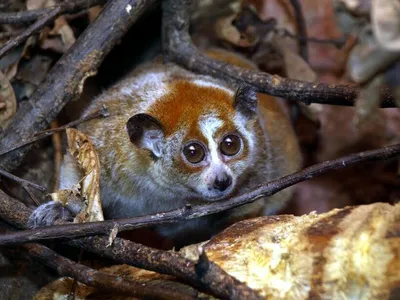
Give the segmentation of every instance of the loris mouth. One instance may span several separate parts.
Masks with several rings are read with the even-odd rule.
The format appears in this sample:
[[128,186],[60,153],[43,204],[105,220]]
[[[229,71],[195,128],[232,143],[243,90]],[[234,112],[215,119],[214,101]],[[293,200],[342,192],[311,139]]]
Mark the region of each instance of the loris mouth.
[[232,187],[231,189],[221,192],[214,189],[212,189],[206,192],[207,193],[202,193],[202,197],[203,201],[210,202],[212,202],[222,200],[230,197],[233,192],[234,189]]

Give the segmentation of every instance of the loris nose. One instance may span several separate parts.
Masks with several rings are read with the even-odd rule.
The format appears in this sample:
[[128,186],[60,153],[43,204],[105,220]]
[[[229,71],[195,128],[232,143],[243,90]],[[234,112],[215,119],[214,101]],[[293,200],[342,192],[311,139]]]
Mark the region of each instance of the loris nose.
[[213,187],[218,190],[220,191],[224,191],[232,184],[232,180],[231,176],[230,176],[226,174],[221,178],[219,178],[217,177],[214,183]]

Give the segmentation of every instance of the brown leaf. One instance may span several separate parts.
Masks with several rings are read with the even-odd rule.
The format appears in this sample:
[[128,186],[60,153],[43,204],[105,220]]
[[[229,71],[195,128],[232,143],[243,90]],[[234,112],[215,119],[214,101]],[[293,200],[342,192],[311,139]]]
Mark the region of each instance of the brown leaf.
[[[50,49],[56,52],[60,53],[64,53],[68,50],[71,45],[75,43],[76,39],[74,34],[72,30],[68,24],[64,16],[60,16],[55,20],[53,30],[44,30],[41,35],[40,42],[42,49]],[[28,9],[35,9],[54,6],[57,4],[54,0],[28,0],[27,5]],[[47,41],[48,38],[52,41]]]
[[59,35],[61,38],[62,43],[63,47],[63,53],[65,53],[68,49],[71,46],[75,43],[76,39],[74,34],[72,30],[68,24],[65,18],[66,17],[61,16],[55,20],[54,28],[49,32],[49,35]]
[[59,202],[64,206],[68,206],[71,199],[76,200],[80,200],[81,198],[81,193],[80,191],[81,187],[79,183],[77,183],[72,189],[59,190],[56,192],[49,194],[53,200]]
[[110,247],[113,243],[116,237],[117,237],[118,231],[118,226],[119,225],[115,224],[109,235],[109,237],[107,247]]
[[0,71],[0,127],[5,128],[9,123],[16,112],[17,108],[16,98],[12,87],[9,81],[5,75]]
[[84,173],[84,177],[80,181],[82,186],[81,191],[82,196],[87,200],[86,209],[76,216],[74,222],[88,222],[104,220],[100,197],[100,164],[98,156],[91,142],[85,134],[75,129],[70,128],[66,130],[68,145],[69,152],[77,161]]
[[253,46],[257,44],[259,40],[256,36],[248,35],[240,32],[232,23],[235,18],[236,18],[237,14],[233,14],[233,15],[221,17],[216,21],[215,26],[216,33],[219,38],[236,46],[241,47],[249,47]]

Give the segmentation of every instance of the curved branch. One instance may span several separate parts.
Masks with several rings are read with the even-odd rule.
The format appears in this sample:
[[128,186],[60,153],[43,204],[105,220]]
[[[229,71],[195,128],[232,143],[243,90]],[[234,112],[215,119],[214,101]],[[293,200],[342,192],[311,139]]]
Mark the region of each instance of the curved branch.
[[[205,74],[224,79],[233,84],[241,84],[246,83],[253,86],[260,92],[295,101],[300,101],[307,104],[314,103],[347,106],[354,106],[354,101],[360,90],[358,86],[327,84],[325,83],[315,83],[289,79],[267,73],[248,70],[235,66],[208,58],[195,47],[189,34],[189,21],[188,8],[192,1],[190,0],[167,0],[163,2],[163,33],[162,44],[164,53],[167,58],[195,72]],[[382,98],[381,107],[385,108],[390,107],[395,107],[394,100],[388,89],[381,90]]]
[[270,182],[266,185],[262,186],[251,192],[241,195],[237,197],[194,207],[189,206],[179,209],[171,211],[147,216],[87,223],[58,225],[46,227],[42,227],[30,230],[10,233],[0,235],[0,245],[10,245],[49,239],[66,238],[73,238],[92,235],[105,234],[109,232],[116,226],[119,232],[162,224],[187,220],[217,213],[246,204],[251,203],[262,197],[268,197],[286,188],[295,184],[329,172],[329,171],[341,169],[358,163],[381,160],[385,160],[396,157],[400,155],[400,144],[377,149],[353,154],[333,160],[313,165],[300,171]]
[[90,8],[90,7],[106,3],[108,0],[79,0],[75,2],[71,1],[66,1],[57,5],[50,7],[39,9],[30,10],[21,12],[0,12],[0,25],[5,24],[17,24],[30,23],[34,22],[42,16],[47,14],[56,8],[60,8],[62,14],[69,14],[81,11],[82,10]]

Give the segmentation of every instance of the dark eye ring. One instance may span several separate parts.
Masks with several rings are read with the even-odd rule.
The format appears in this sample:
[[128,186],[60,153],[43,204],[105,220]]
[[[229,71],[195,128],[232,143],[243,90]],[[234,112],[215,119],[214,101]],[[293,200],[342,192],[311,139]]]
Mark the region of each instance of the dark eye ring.
[[185,157],[190,163],[195,164],[199,163],[204,160],[205,156],[205,152],[204,148],[200,143],[196,142],[192,142],[183,147],[183,153]]
[[233,156],[237,154],[241,150],[242,144],[241,138],[238,135],[234,134],[229,134],[224,137],[220,143],[219,147],[222,154],[228,156]]

